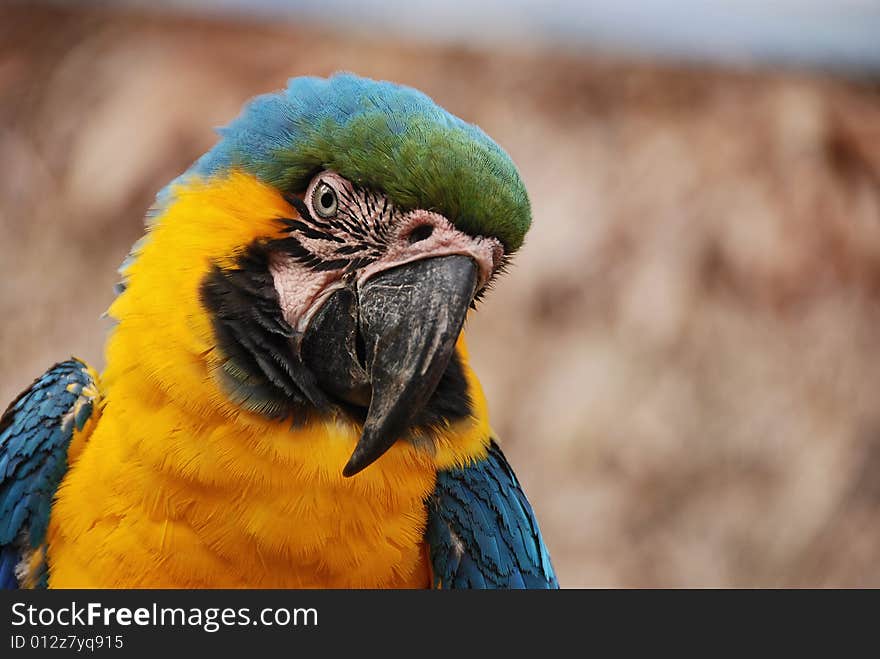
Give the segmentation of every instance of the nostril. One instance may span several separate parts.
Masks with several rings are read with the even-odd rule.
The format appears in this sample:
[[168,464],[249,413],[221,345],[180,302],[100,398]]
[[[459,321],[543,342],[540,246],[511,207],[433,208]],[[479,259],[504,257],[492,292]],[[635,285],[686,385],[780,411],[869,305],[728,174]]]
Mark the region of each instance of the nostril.
[[411,245],[425,240],[432,235],[434,228],[430,225],[420,225],[411,232],[408,237],[408,241]]

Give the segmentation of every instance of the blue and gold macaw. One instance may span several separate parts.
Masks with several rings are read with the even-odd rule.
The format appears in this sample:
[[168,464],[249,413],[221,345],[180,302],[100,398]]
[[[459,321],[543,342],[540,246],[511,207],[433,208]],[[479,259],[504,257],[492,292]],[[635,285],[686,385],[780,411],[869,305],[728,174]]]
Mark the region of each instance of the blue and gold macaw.
[[483,392],[470,366],[462,332],[465,316],[521,245],[531,220],[527,192],[509,156],[479,129],[453,116],[415,89],[344,74],[325,79],[296,78],[285,91],[256,98],[221,134],[220,142],[161,193],[147,231],[121,269],[124,281],[109,313],[117,322],[106,344],[106,369],[100,376],[75,358],[55,365],[14,402],[0,420],[0,584],[6,587],[352,587],[557,588],[557,580],[531,507],[491,432]]

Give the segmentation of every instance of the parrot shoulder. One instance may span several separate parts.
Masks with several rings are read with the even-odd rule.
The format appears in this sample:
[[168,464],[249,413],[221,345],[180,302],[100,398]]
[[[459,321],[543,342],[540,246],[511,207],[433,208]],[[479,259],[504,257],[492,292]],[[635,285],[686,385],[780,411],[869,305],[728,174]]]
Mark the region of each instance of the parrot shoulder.
[[509,588],[558,589],[558,582],[531,506],[499,446],[492,440],[485,458],[468,466],[439,472],[435,489],[428,502],[428,520],[426,535],[435,588]]
[[57,488],[68,468],[78,455],[97,421],[100,398],[97,374],[82,361],[73,358],[54,365],[8,406],[0,420],[0,588],[38,587],[45,586],[48,574],[45,559],[45,539],[53,499]]

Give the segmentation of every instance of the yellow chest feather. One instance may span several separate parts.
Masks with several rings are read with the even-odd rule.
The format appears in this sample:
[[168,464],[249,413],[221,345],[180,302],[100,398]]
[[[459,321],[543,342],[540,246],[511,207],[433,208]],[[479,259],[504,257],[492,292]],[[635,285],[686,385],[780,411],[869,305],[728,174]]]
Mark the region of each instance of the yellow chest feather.
[[52,514],[49,537],[50,586],[55,587],[425,587],[429,578],[422,545],[426,514],[424,502],[433,487],[436,469],[429,455],[403,443],[393,448],[376,466],[349,480],[339,473],[358,437],[354,428],[329,422],[291,431],[289,424],[194,417],[165,401],[160,407],[143,392],[132,391],[111,397],[90,440],[62,483]]

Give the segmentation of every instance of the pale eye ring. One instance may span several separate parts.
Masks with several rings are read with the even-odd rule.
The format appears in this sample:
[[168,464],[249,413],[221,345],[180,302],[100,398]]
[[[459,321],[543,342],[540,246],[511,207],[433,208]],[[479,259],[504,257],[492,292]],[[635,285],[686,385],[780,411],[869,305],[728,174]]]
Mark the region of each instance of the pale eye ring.
[[316,213],[323,218],[329,218],[336,215],[338,207],[338,198],[334,189],[326,183],[321,183],[315,187],[312,196],[312,205]]

